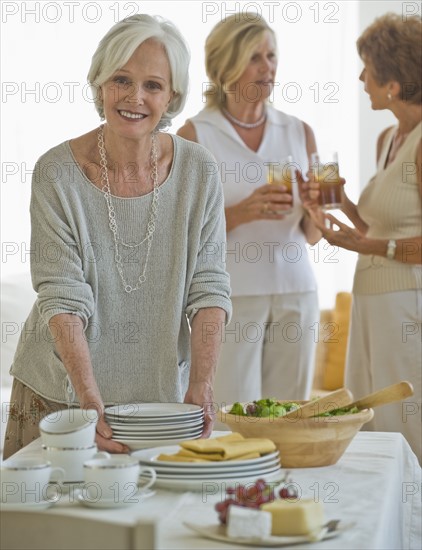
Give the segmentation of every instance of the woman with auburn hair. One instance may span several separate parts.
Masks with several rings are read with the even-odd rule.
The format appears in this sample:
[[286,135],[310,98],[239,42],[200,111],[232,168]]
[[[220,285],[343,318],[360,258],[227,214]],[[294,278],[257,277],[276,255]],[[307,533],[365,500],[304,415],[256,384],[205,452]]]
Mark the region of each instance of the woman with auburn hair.
[[316,243],[321,235],[310,218],[302,198],[294,186],[292,197],[285,184],[271,184],[267,169],[270,163],[280,164],[291,155],[293,166],[306,174],[312,153],[317,150],[313,130],[299,119],[277,110],[271,105],[270,98],[274,88],[278,61],[275,34],[264,19],[253,12],[233,15],[218,23],[207,37],[205,49],[207,74],[210,81],[206,94],[206,107],[179,130],[177,134],[206,146],[213,154],[223,182],[227,231],[227,268],[231,277],[233,312],[232,321],[224,336],[215,386],[215,397],[219,404],[253,400],[273,396],[295,400],[308,399],[312,385],[315,344],[311,328],[319,319],[316,283],[308,257],[306,243]]
[[[358,52],[365,66],[359,78],[364,84],[374,110],[389,109],[397,119],[397,124],[383,131],[377,140],[377,171],[363,191],[356,206],[343,192],[342,209],[355,227],[345,225],[332,216],[312,213],[314,220],[330,243],[359,253],[354,280],[352,316],[346,370],[346,384],[357,398],[403,379],[411,381],[414,388],[414,396],[406,401],[377,409],[372,425],[373,430],[402,432],[421,462],[421,400],[422,350],[421,341],[422,319],[422,116],[421,100],[422,24],[419,17],[404,18],[394,14],[387,14],[377,20],[363,32],[357,42]],[[311,197],[316,198],[319,192],[317,183],[311,183]],[[327,219],[331,228],[326,227]]]
[[214,161],[206,149],[163,131],[184,107],[188,85],[189,50],[183,37],[173,23],[157,16],[138,14],[117,22],[102,39],[93,57],[88,79],[96,94],[96,109],[103,123],[83,135],[64,142],[46,152],[36,163],[32,184],[31,207],[31,245],[42,248],[53,245],[60,253],[55,261],[31,260],[31,276],[38,297],[24,326],[11,370],[14,378],[4,452],[6,458],[39,436],[38,422],[50,412],[73,407],[97,409],[96,443],[100,449],[118,453],[130,451],[126,445],[112,438],[113,432],[104,415],[106,405],[151,402],[182,402],[204,406],[203,437],[211,435],[213,421],[213,380],[222,336],[216,329],[203,336],[207,326],[221,327],[231,312],[229,279],[221,255],[208,252],[213,243],[225,241],[223,194],[217,174],[204,174],[203,165]]

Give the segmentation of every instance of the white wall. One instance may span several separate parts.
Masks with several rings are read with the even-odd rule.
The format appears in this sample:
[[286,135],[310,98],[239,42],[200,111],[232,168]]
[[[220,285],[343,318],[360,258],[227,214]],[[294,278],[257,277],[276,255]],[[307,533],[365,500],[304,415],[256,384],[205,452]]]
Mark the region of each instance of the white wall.
[[[363,90],[363,85],[360,89],[358,99],[359,141],[360,155],[359,174],[360,188],[364,187],[370,176],[374,174],[376,167],[376,144],[377,138],[383,129],[387,127],[395,124],[395,118],[390,111],[373,111],[367,95]],[[359,9],[358,25],[359,29],[364,29],[372,23],[375,18],[388,12],[392,12],[404,14],[409,13],[413,13],[413,10],[419,10],[419,15],[421,12],[420,2],[401,2],[388,0],[390,1],[380,1],[360,2]]]
[[[185,119],[203,107],[202,88],[207,79],[204,72],[203,49],[205,38],[213,26],[223,17],[235,11],[256,10],[266,18],[277,33],[279,44],[279,85],[275,90],[274,105],[307,121],[314,129],[320,149],[338,149],[342,173],[347,178],[351,197],[357,198],[360,188],[373,172],[376,135],[390,122],[383,113],[373,113],[358,78],[361,69],[354,42],[362,30],[377,15],[393,9],[399,13],[404,5],[417,3],[352,1],[336,2],[232,2],[162,1],[122,2],[51,1],[47,2],[2,2],[2,119],[1,132],[2,154],[1,221],[2,254],[1,267],[3,276],[29,271],[29,205],[31,170],[39,155],[61,141],[83,133],[98,125],[99,120],[86,93],[86,77],[92,53],[101,37],[116,21],[136,11],[162,15],[174,21],[188,40],[192,52],[190,97],[184,113],[174,121],[173,130],[181,126]],[[337,290],[350,290],[355,259],[353,253],[334,251],[322,242],[310,253],[318,278],[322,308],[332,305]]]
[[[377,16],[389,11],[404,13],[420,9],[420,2],[365,1],[308,2],[282,1],[240,2],[158,1],[129,2],[124,0],[93,2],[84,0],[23,2],[2,0],[1,5],[1,63],[2,69],[1,130],[1,256],[2,294],[2,404],[8,401],[8,371],[21,325],[33,299],[29,274],[29,206],[31,171],[37,158],[49,148],[69,138],[85,133],[100,123],[84,87],[91,57],[99,40],[114,23],[135,11],[166,16],[179,27],[189,43],[192,51],[190,96],[184,113],[174,121],[173,130],[177,130],[185,120],[203,107],[201,91],[205,81],[203,46],[207,34],[220,19],[234,11],[254,10],[262,13],[277,33],[279,48],[278,86],[274,95],[275,106],[308,122],[314,129],[320,149],[336,149],[339,153],[341,172],[346,177],[350,197],[356,200],[362,187],[374,172],[376,136],[394,120],[386,113],[372,112],[369,101],[358,80],[361,64],[356,53],[355,42],[360,33]],[[309,251],[318,281],[321,307],[332,307],[337,291],[351,289],[355,258],[354,253],[334,250],[323,241]]]

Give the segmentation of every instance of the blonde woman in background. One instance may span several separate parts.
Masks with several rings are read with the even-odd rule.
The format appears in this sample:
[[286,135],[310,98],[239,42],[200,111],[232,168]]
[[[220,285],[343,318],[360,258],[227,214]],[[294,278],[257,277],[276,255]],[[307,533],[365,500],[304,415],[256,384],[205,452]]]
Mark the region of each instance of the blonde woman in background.
[[[377,431],[397,431],[404,435],[421,462],[422,290],[422,111],[421,104],[422,26],[420,17],[403,18],[394,14],[387,14],[374,22],[358,39],[357,48],[365,66],[360,77],[369,96],[373,110],[389,109],[397,119],[397,124],[383,131],[377,140],[377,171],[363,191],[356,206],[344,193],[343,210],[355,227],[349,227],[328,215],[331,224],[336,224],[339,230],[327,229],[322,214],[313,217],[330,243],[359,253],[354,280],[352,315],[346,370],[346,384],[357,398],[400,380],[409,380],[414,386],[414,396],[405,402],[381,407],[375,413],[371,428]],[[317,197],[319,191],[311,191],[313,198]]]
[[206,94],[206,107],[179,130],[178,135],[206,146],[216,158],[216,164],[206,168],[220,170],[223,183],[227,232],[227,268],[231,276],[233,318],[225,333],[215,385],[215,399],[221,404],[273,396],[296,400],[309,398],[312,383],[315,345],[311,328],[319,319],[316,283],[306,250],[306,243],[316,243],[321,236],[296,192],[293,199],[284,186],[268,184],[267,163],[280,162],[291,154],[296,167],[306,174],[311,155],[316,149],[314,134],[309,126],[297,118],[276,110],[269,102],[274,86],[278,61],[275,34],[266,21],[255,14],[235,14],[216,25],[206,40],[206,68],[210,86]]

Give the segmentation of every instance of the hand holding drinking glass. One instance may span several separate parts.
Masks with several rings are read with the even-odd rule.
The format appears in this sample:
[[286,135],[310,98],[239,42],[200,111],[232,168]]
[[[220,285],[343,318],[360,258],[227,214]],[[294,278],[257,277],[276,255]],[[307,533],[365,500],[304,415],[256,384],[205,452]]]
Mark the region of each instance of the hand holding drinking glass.
[[272,162],[266,163],[267,169],[268,183],[275,186],[283,187],[284,193],[290,195],[291,199],[289,202],[290,204],[290,208],[285,208],[276,212],[280,214],[287,214],[291,212],[293,208],[293,184],[295,179],[295,175],[293,159],[290,155],[279,162]]
[[[344,180],[339,175],[339,171],[338,154],[335,152],[328,155],[324,156],[322,161],[317,153],[312,154],[312,159],[311,176],[313,181],[318,184],[318,202],[321,208],[325,211],[342,208],[342,187]],[[312,189],[312,185],[309,187]]]

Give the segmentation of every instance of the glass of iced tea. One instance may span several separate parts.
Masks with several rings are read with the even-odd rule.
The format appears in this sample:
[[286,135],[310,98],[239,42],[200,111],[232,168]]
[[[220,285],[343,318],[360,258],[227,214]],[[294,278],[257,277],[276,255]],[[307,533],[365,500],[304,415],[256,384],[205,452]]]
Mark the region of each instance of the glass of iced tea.
[[278,162],[272,162],[266,163],[267,169],[267,180],[269,184],[282,185],[286,187],[286,192],[292,196],[291,208],[277,211],[277,214],[289,214],[293,208],[293,183],[295,179],[295,173],[293,160],[293,156],[289,156]]
[[319,155],[315,153],[312,156],[312,167],[315,181],[319,183],[320,187],[319,204],[323,210],[330,210],[342,208],[342,186],[340,182],[338,156],[336,152],[324,156],[321,162]]

